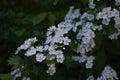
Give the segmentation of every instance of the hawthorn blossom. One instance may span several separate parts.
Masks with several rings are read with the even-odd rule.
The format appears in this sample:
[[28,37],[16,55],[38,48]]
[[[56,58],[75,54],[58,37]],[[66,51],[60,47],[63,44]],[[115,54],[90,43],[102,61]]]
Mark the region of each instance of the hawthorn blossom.
[[23,55],[27,56],[31,56],[36,54],[36,48],[32,47],[30,47],[30,49]]
[[36,55],[36,60],[37,62],[41,62],[46,59],[46,55],[45,57],[44,54],[38,53]]
[[47,71],[46,72],[51,75],[55,75],[53,74],[57,71],[56,70],[55,64],[48,64],[47,66],[49,67]]
[[112,80],[118,80],[117,74],[116,71],[109,66],[106,66],[102,72],[100,77],[97,78],[97,80],[109,80],[107,79]]

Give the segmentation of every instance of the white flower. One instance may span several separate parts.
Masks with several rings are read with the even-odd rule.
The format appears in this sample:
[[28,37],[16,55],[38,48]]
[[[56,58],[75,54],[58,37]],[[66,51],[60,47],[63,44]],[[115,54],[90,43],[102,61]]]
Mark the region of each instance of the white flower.
[[48,50],[49,46],[47,45],[45,45],[43,49],[43,50],[47,51],[45,50]]
[[18,54],[20,50],[27,50],[31,45],[32,44],[38,41],[36,37],[32,38],[30,38],[24,41],[24,45],[23,43],[20,47],[18,47],[15,54]]
[[117,74],[116,71],[109,66],[106,66],[102,72],[101,77],[98,77],[97,80],[109,80],[107,79],[112,80],[118,80]]
[[120,4],[120,0],[115,0],[115,5],[119,6]]
[[103,19],[103,13],[101,12],[99,12],[96,17],[97,20],[101,19],[102,17]]
[[90,21],[94,19],[94,15],[90,14],[86,14],[88,15],[86,16],[89,21],[90,19]]
[[78,39],[78,40],[82,38],[82,30],[79,30],[78,35],[77,33],[76,39]]
[[36,49],[37,51],[42,52],[43,52],[43,46],[37,46]]
[[83,56],[79,58],[79,63],[81,63],[82,61],[82,63],[86,61],[87,56],[85,55],[81,55]]
[[90,56],[86,58],[87,62],[86,64],[86,68],[92,68],[93,66],[93,60],[96,58],[92,56]]
[[20,46],[19,48],[18,46],[18,49],[22,49],[25,50],[29,48],[31,44],[30,42],[29,44],[25,44]]
[[63,37],[57,36],[59,35],[55,35],[52,40],[52,45],[54,45],[56,43],[61,43],[59,44],[63,43]]
[[91,37],[84,37],[83,36],[82,41],[84,44],[89,44],[89,43],[91,39]]
[[43,55],[45,54],[39,53],[37,54],[36,55],[36,60],[37,62],[41,62],[46,59],[46,56]]
[[120,22],[120,17],[115,17],[117,18],[114,18],[116,26],[118,24],[119,26]]
[[52,46],[49,46],[48,50],[51,51],[55,50],[56,49]]
[[57,54],[55,50],[52,50],[48,52],[50,53],[48,54],[52,55],[56,55]]
[[46,59],[48,60],[52,60],[55,59],[55,55],[51,54],[47,54],[49,55],[46,55]]
[[[95,47],[95,43],[93,39],[91,39],[90,44],[91,48],[94,48]],[[90,48],[90,50],[91,50],[91,49]]]
[[27,56],[31,56],[36,54],[36,48],[32,47],[31,46],[30,50],[29,50],[23,55]]
[[85,55],[81,55],[83,56],[72,56],[72,59],[75,61],[79,61],[77,62],[82,63],[86,61],[87,56]]
[[64,56],[62,51],[58,50],[56,56],[58,64],[59,63],[63,63],[64,59]]
[[76,52],[79,53],[84,54],[85,52],[85,48],[82,47],[82,45],[79,45]]
[[64,45],[70,45],[68,44],[72,41],[67,37],[66,37],[62,40],[64,40]]
[[92,75],[90,76],[85,80],[94,80],[94,76]]
[[[50,26],[52,27],[48,28],[48,32],[50,31],[53,32],[51,31],[56,31],[57,27],[56,29],[56,26]],[[47,35],[48,36],[51,34]]]
[[72,60],[77,61],[79,61],[80,56],[72,56]]
[[91,28],[94,30],[98,30],[98,31],[102,30],[102,25],[93,25]]
[[70,8],[66,16],[65,17],[65,21],[71,21],[71,20],[79,17],[80,16],[79,9],[74,10],[74,13],[73,10],[74,7],[73,6],[71,7]]
[[90,68],[94,67],[93,66],[93,63],[87,63],[85,64],[87,69]]
[[87,56],[87,61],[88,63],[92,63],[95,58],[96,57],[90,56],[88,58]]
[[16,80],[17,77],[21,77],[22,75],[20,71],[20,69],[16,69],[12,71],[11,74],[13,77],[14,75],[13,80]]
[[52,40],[52,36],[48,36],[45,42],[45,44],[49,44]]
[[109,25],[110,19],[103,19],[102,22],[102,24],[107,25]]
[[120,34],[118,33],[114,33],[111,35],[109,35],[109,37],[111,40],[116,39],[118,39],[118,37]]
[[31,80],[30,77],[22,77],[22,80]]
[[90,9],[94,9],[95,8],[95,4],[91,3],[90,2],[89,7]]
[[56,70],[55,64],[49,64],[48,67],[49,67],[47,71],[46,72],[51,75],[55,75],[53,74],[57,71]]

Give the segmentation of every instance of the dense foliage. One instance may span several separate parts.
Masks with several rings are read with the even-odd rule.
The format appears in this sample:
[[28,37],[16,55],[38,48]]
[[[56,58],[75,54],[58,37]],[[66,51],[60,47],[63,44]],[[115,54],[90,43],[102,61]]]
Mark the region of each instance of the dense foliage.
[[[119,7],[120,1],[118,0],[98,0],[100,1],[94,0],[94,4],[92,2],[93,0],[38,0],[25,0],[27,1],[21,0],[10,0],[12,1],[5,0],[1,0],[0,3],[0,44],[1,42],[0,51],[0,66],[1,64],[0,73],[0,79],[5,80],[9,80],[13,78],[18,77],[17,80],[29,80],[29,76],[32,80],[84,80],[88,77],[90,76],[91,80],[93,80],[91,75],[94,75],[95,78],[101,76],[101,73],[105,74],[106,72],[104,71],[110,71],[114,73],[118,72],[117,73],[118,78],[120,79],[120,68],[119,70],[120,64],[119,60],[120,54],[119,50],[120,46],[120,39],[119,35],[117,36],[108,36],[120,31],[114,27],[115,22],[119,24],[116,26],[120,26],[119,21],[120,21],[119,17],[120,17],[117,12],[117,8],[119,12]],[[46,33],[53,32],[52,35],[57,34],[54,30],[55,29],[61,30],[60,26],[65,27],[62,25],[66,24],[67,27],[68,24],[76,24],[78,21],[78,29],[74,29],[65,33],[61,33],[65,36],[63,44],[62,45],[60,41],[56,42],[59,47],[56,48],[60,54],[62,53],[65,55],[59,55],[63,57],[62,58],[58,56],[58,60],[50,59],[46,59],[46,56],[49,52],[49,50],[44,50],[44,52],[40,51],[44,54],[33,55],[35,54],[26,53],[25,51],[21,51],[15,55],[15,51],[17,47],[24,43],[24,40],[26,40],[26,43],[30,43],[30,46],[35,46],[31,49],[38,47],[40,47],[38,50],[42,49],[40,45],[45,46],[46,44],[50,45],[50,42],[54,41],[48,41],[52,38],[48,37],[51,35],[46,35]],[[95,45],[93,44],[94,42],[90,42],[92,47],[90,50],[86,51],[88,59],[88,64],[90,60],[90,64],[86,65],[87,61],[86,59],[85,63],[81,63],[80,60],[78,62],[78,58],[81,58],[81,49],[77,50],[82,41],[85,41],[86,39],[82,40],[78,34],[78,33],[83,34],[79,31],[84,29],[83,27],[84,26],[79,24],[79,18],[85,14],[83,13],[88,13],[85,15],[89,15],[89,17],[84,18],[84,17],[81,19],[85,19],[85,23],[87,23],[83,25],[88,25],[88,26],[92,25],[86,22],[91,22],[95,25],[102,25],[102,28],[100,27],[89,29],[91,31],[91,35],[93,39],[95,42]],[[107,17],[103,18],[99,16],[98,17],[96,20],[96,16],[100,14],[98,13],[106,11],[106,15],[108,15],[109,11],[114,12],[114,8],[116,9],[116,13],[113,15],[108,18],[110,19],[105,20],[106,18]],[[51,69],[55,69],[55,72],[54,70],[46,73],[47,68],[49,67]],[[73,19],[70,15],[72,14],[76,16]],[[24,47],[19,47],[18,50],[23,48]],[[95,19],[91,19],[94,15]],[[74,14],[74,11],[76,11],[76,14]],[[76,35],[78,35],[78,36],[76,40]],[[31,37],[35,37],[36,35],[36,38],[31,38]],[[105,65],[110,65],[111,67],[107,66]],[[112,74],[111,77],[115,77]],[[73,6],[76,8],[71,7],[69,6]],[[63,52],[60,51],[62,48]],[[86,27],[85,30],[87,30],[88,29]],[[71,20],[70,22],[67,20]],[[9,73],[12,71],[10,75]],[[104,10],[102,9],[107,8]],[[63,22],[64,24],[60,23]],[[72,12],[69,11],[72,10]],[[80,14],[78,12],[79,10]],[[113,18],[116,17],[116,19]],[[116,72],[113,71],[116,70]],[[67,23],[65,22],[68,21]],[[86,36],[85,34],[84,37]],[[45,40],[48,39],[47,41]],[[24,49],[25,50],[28,48]],[[37,58],[34,57],[39,57]],[[71,59],[73,58],[74,60]],[[53,64],[55,63],[56,65]],[[50,64],[48,65],[45,64]]]

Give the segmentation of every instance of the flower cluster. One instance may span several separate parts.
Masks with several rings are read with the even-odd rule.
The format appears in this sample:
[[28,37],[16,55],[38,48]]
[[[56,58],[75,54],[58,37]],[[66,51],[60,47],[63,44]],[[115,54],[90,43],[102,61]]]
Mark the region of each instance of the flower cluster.
[[120,4],[120,0],[115,0],[115,5],[119,6]]
[[89,51],[93,49],[91,48],[94,48],[95,44],[93,38],[95,37],[95,33],[92,31],[91,26],[92,28],[92,23],[88,22],[86,23],[84,23],[86,24],[82,26],[82,30],[79,30],[79,33],[77,35],[77,39],[80,40],[81,38],[81,45],[80,43],[77,51],[79,54],[79,52],[83,54],[84,54]]
[[94,80],[94,76],[92,75],[90,76],[85,80]]
[[94,9],[95,7],[94,0],[89,0],[89,5],[88,5],[90,9]]
[[[13,76],[14,76],[12,80],[16,80],[18,78],[16,77],[21,77],[22,75],[21,71],[24,67],[23,65],[20,69],[18,68],[12,71],[11,74]],[[24,77],[26,76],[22,77],[22,80],[31,80],[30,77]]]
[[[64,52],[68,46],[72,43],[76,43],[78,45],[76,50],[74,49],[71,50],[74,51],[79,54],[76,56],[73,54],[71,59],[80,63],[85,63],[86,70],[93,67],[93,62],[95,59],[95,57],[89,53],[95,46],[96,45],[94,39],[96,37],[95,32],[103,30],[104,27],[102,26],[108,26],[110,23],[110,21],[114,20],[115,24],[114,23],[114,28],[116,28],[118,32],[114,33],[111,35],[109,35],[109,38],[112,39],[117,39],[120,34],[120,15],[119,10],[115,9],[117,8],[106,7],[102,9],[102,11],[95,14],[91,14],[88,12],[84,12],[82,15],[79,11],[79,9],[72,10],[74,9],[73,5],[69,10],[64,19],[65,20],[61,22],[56,26],[54,25],[48,28],[48,30],[46,34],[46,39],[44,43],[40,45],[36,45],[34,44],[38,41],[36,37],[35,38],[31,38],[27,40],[19,47],[17,49],[15,54],[17,54],[22,50],[26,51],[25,52],[24,55],[27,57],[31,56],[35,56],[35,58],[36,62],[40,62],[39,63],[47,61],[55,61],[55,63],[47,63],[48,70],[46,70],[47,73],[53,76],[56,71],[56,67],[54,66],[58,63],[63,63],[65,59],[65,55]],[[117,76],[116,72],[110,67],[108,66],[106,66],[102,73],[101,77],[97,78],[97,80],[105,80],[109,79],[113,80],[114,79],[118,79]],[[11,73],[11,74],[15,76],[15,80],[16,78],[21,76],[21,73],[19,69],[15,70]],[[95,7],[94,0],[89,0],[89,7],[90,9],[94,9]],[[73,40],[69,37],[72,35],[66,36],[70,33],[68,32],[74,32],[76,37],[77,38]],[[102,22],[98,25],[94,23],[95,19],[97,21],[102,20]],[[89,80],[94,80],[94,76],[90,76],[86,79]],[[115,0],[116,3],[114,4],[118,5],[120,4],[119,0]],[[28,78],[24,77],[23,80],[31,80]],[[96,0],[99,1],[101,0]]]
[[105,7],[107,8],[103,8],[102,12],[99,12],[96,17],[97,21],[98,20],[102,19],[102,24],[105,25],[109,25],[112,18],[113,18],[114,22],[115,22],[114,26],[117,30],[117,32],[112,34],[113,35],[109,35],[109,38],[112,39],[117,39],[120,34],[120,14],[119,9],[118,11],[115,7],[112,11],[112,8],[110,7]]
[[[59,63],[63,63],[65,58],[64,57],[63,51],[59,49],[64,49],[64,46],[66,46],[70,44],[71,40],[68,36],[65,36],[66,33],[67,35],[69,31],[74,27],[76,23],[72,23],[74,22],[72,21],[80,16],[79,9],[74,10],[74,13],[73,10],[74,7],[71,7],[69,11],[68,12],[68,13],[65,18],[65,21],[64,21],[60,23],[56,26],[51,26],[48,30],[46,34],[47,38],[44,44],[43,45],[35,46],[34,43],[38,41],[37,40],[36,38],[31,38],[25,41],[24,44],[22,44],[19,48],[18,46],[16,53],[14,54],[19,54],[17,53],[21,50],[25,50],[27,51],[23,54],[28,57],[31,56],[35,55],[36,56],[36,60],[37,62],[41,62],[45,60],[55,60]],[[52,64],[47,64],[49,68],[48,67],[47,73],[50,73],[48,74],[53,75],[56,71],[55,64],[53,65],[54,64],[50,65]],[[44,54],[44,52],[46,52],[47,50],[48,54]],[[78,26],[77,24],[76,27]]]
[[109,66],[106,66],[102,72],[101,76],[96,79],[99,80],[109,80],[107,79],[112,80],[118,80],[117,74],[116,71]]
[[45,71],[51,75],[55,75],[53,74],[57,71],[56,70],[55,64],[48,64],[47,66],[49,67],[47,71]]
[[[31,54],[30,53],[26,53],[26,55],[29,54],[27,55],[31,55],[35,54],[36,51],[32,49],[34,49],[35,48],[31,47],[31,45],[38,41],[36,37],[33,38],[27,39],[28,40],[24,41],[24,45],[23,43],[20,47],[18,47],[15,54],[18,54],[20,50],[26,50],[30,48],[31,52]],[[29,50],[29,52],[30,52],[30,51]],[[32,52],[33,51],[33,54]]]
[[[117,74],[116,71],[109,66],[106,66],[102,72],[101,76],[96,79],[97,80],[118,80]],[[94,76],[92,75],[90,76],[85,80],[95,80]]]
[[22,80],[32,80],[28,77],[22,77]]
[[17,77],[21,77],[21,74],[20,69],[16,69],[10,73],[12,74],[10,75],[14,76],[13,79],[14,80],[16,80]]
[[86,62],[85,66],[86,66],[87,69],[90,68],[94,67],[93,66],[93,60],[96,58],[92,56],[86,57],[88,56],[82,55],[84,56],[72,56],[72,59],[75,61],[79,61],[77,62],[82,63]]

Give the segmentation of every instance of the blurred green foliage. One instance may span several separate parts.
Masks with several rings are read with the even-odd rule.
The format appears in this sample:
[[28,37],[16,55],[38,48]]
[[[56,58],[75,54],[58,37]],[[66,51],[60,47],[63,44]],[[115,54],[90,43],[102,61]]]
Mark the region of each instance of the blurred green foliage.
[[[64,19],[64,17],[68,10],[70,6],[74,5],[77,8],[81,8],[82,13],[86,8],[87,4],[87,0],[0,0],[0,74],[0,80],[10,80],[10,75],[4,73],[8,73],[11,71],[11,67],[8,63],[8,58],[9,58],[14,54],[16,49],[19,45],[23,43],[23,41],[27,39],[28,38],[36,36],[39,40],[39,43],[42,43],[45,39],[46,36],[45,35],[46,32],[48,27],[52,25],[55,25]],[[120,75],[120,68],[119,70],[120,64],[120,50],[119,52],[120,46],[120,39],[111,41],[105,38],[107,37],[98,33],[97,32],[96,43],[97,44],[96,46],[91,53],[94,53],[95,56],[98,57],[96,61],[95,62],[95,69],[96,71],[100,71],[103,67],[106,64],[110,64],[113,68],[117,70],[119,77]],[[33,80],[78,80],[82,67],[81,68],[79,64],[77,67],[74,67],[75,61],[73,64],[69,56],[73,53],[70,51],[68,51],[66,57],[67,61],[65,61],[65,64],[61,66],[59,64],[58,67],[59,71],[53,76],[51,77],[44,72],[42,67],[38,66],[34,66],[32,67],[36,67],[31,70],[31,73],[27,73],[27,70],[23,72],[25,74],[23,75],[28,75],[34,72],[34,74],[38,74],[39,73],[39,69],[42,74],[36,75],[35,75],[37,78]],[[13,68],[19,67],[19,64],[24,64],[22,61],[22,59],[16,56],[14,56],[10,59],[9,63],[12,65],[15,65]],[[109,34],[113,33],[115,30],[110,26],[109,30],[104,30]],[[70,48],[76,48],[77,45],[72,45],[71,43]],[[85,74],[88,74],[92,72],[93,71],[86,71]],[[30,60],[32,61],[32,59],[28,59],[28,61]],[[109,62],[105,61],[107,60],[111,62]],[[33,63],[33,62],[30,62],[30,64]]]

